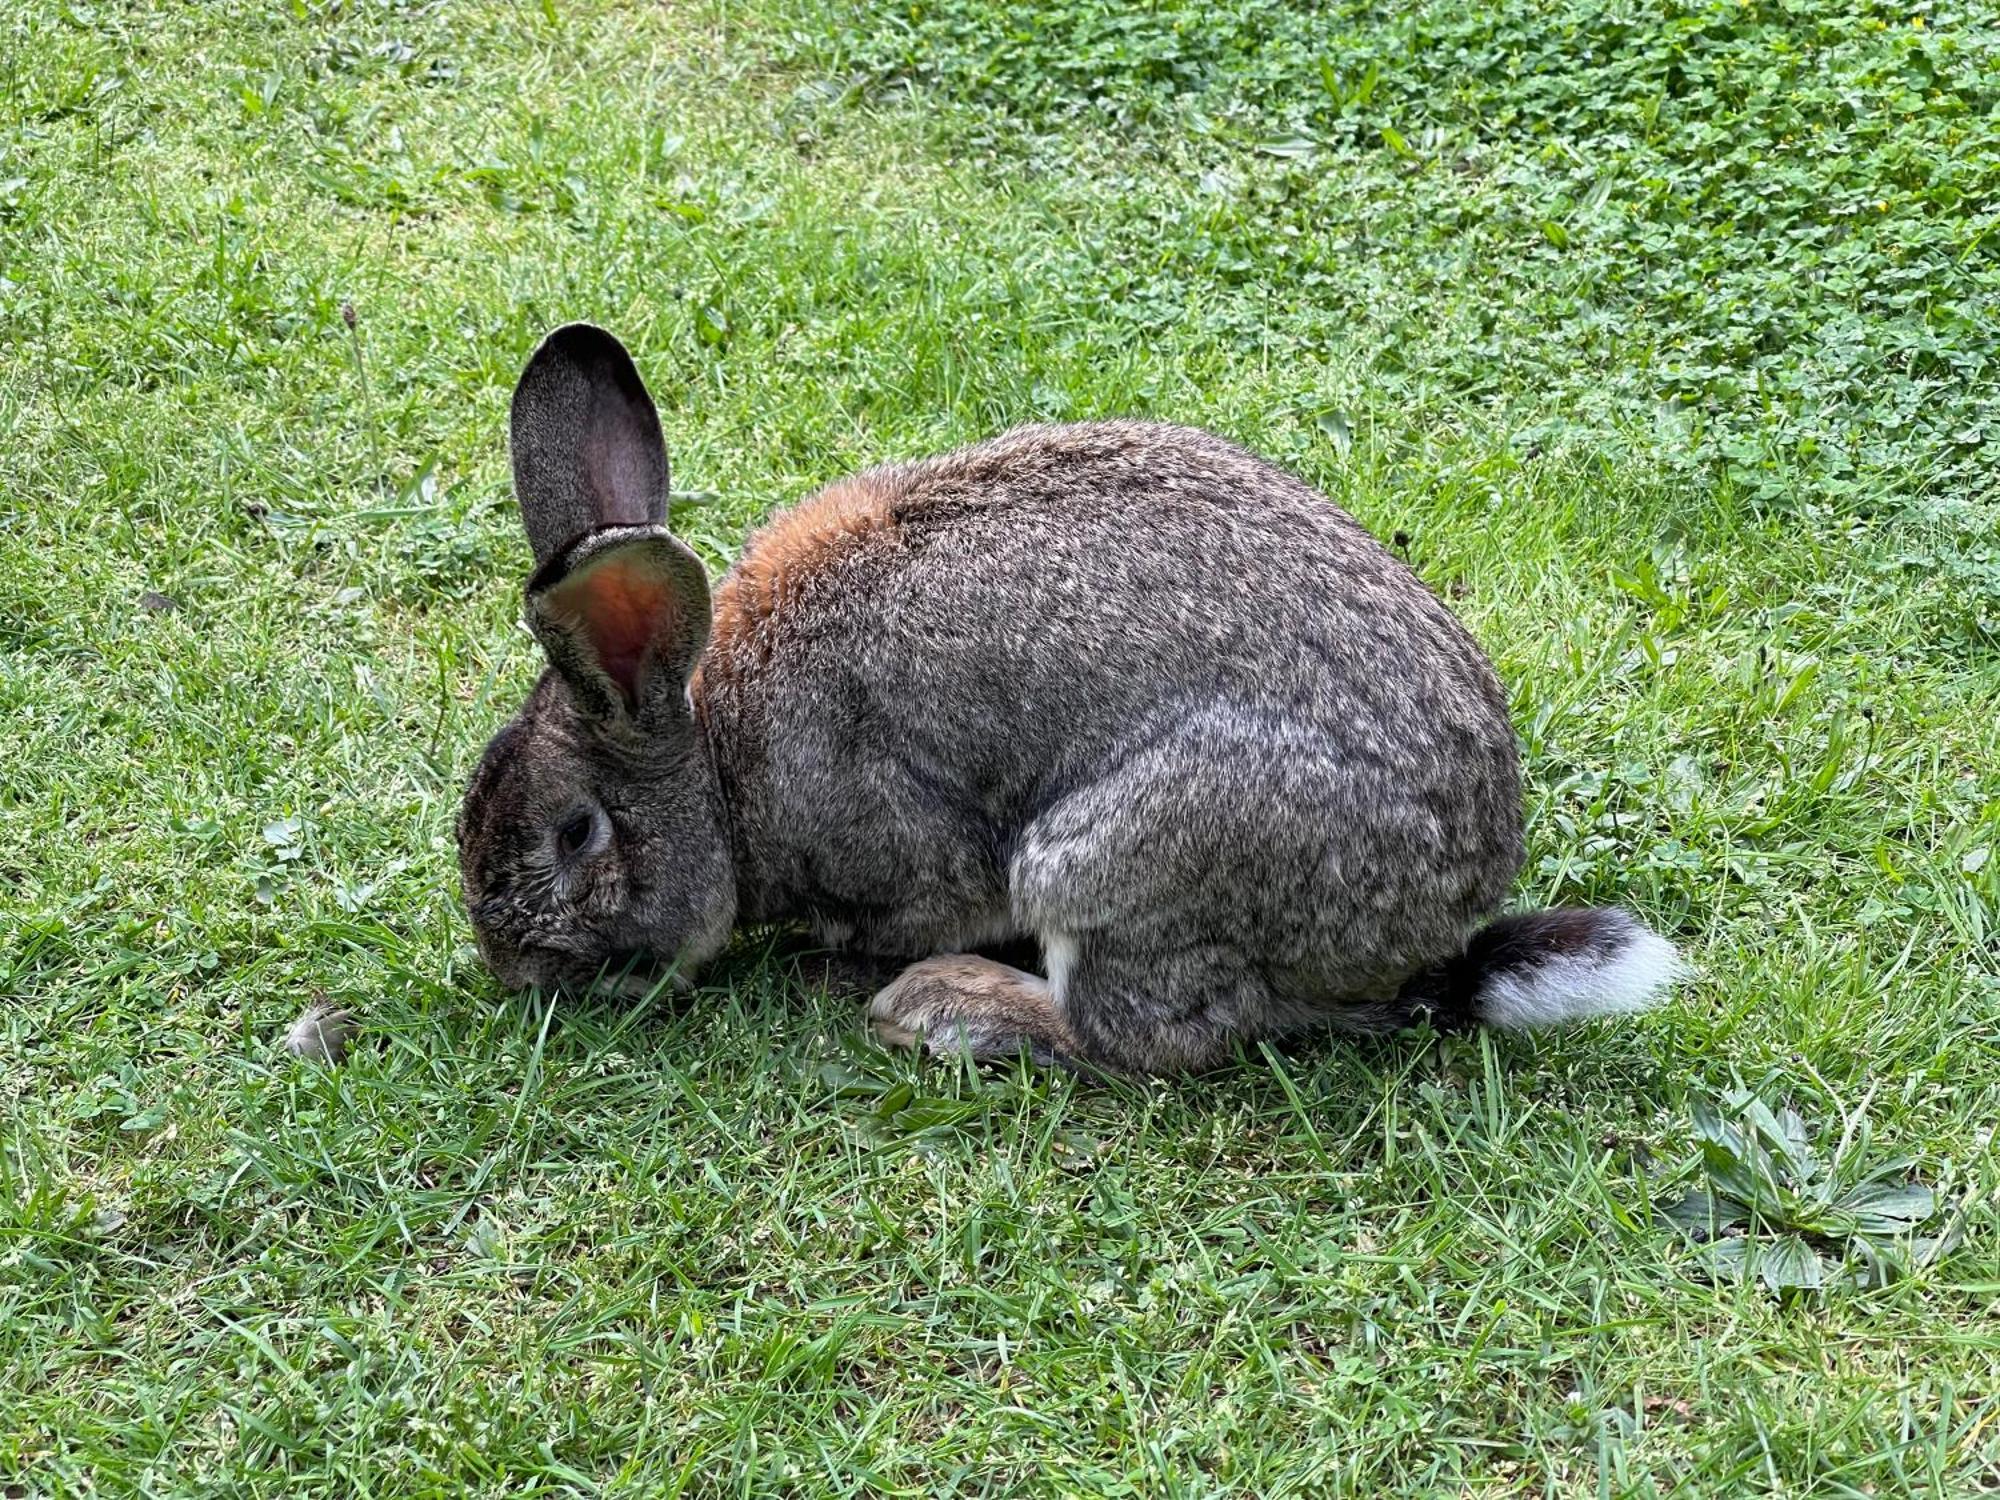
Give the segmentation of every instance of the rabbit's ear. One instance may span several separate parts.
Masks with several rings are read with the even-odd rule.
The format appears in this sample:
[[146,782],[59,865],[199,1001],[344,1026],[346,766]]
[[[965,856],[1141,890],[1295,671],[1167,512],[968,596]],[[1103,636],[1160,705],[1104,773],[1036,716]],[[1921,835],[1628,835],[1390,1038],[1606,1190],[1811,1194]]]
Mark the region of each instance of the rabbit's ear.
[[660,733],[690,720],[687,687],[710,633],[710,596],[703,565],[691,550],[658,526],[602,528],[549,559],[533,576],[527,590],[529,621],[553,665],[569,685],[574,701],[588,718],[598,721],[629,721],[648,733]]
[[628,352],[612,334],[588,324],[573,323],[551,332],[532,356],[511,398],[510,437],[515,491],[538,568],[588,532],[609,525],[665,524],[670,473],[656,409]]

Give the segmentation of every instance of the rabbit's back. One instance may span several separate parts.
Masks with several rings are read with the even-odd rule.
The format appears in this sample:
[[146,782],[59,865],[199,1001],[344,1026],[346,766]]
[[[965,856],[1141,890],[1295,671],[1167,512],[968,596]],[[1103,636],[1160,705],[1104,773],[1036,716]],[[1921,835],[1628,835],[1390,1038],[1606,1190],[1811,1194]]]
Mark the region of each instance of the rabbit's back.
[[1513,741],[1499,684],[1477,644],[1429,589],[1354,520],[1300,480],[1207,432],[1159,424],[1110,422],[1026,428],[938,458],[874,470],[836,484],[760,531],[717,594],[716,638],[704,671],[749,669],[772,714],[893,725],[913,753],[952,763],[997,798],[1017,795],[1194,700],[1222,696],[1244,709],[1337,734],[1356,758],[1401,766],[1440,756],[1454,781],[1487,769],[1513,776]]

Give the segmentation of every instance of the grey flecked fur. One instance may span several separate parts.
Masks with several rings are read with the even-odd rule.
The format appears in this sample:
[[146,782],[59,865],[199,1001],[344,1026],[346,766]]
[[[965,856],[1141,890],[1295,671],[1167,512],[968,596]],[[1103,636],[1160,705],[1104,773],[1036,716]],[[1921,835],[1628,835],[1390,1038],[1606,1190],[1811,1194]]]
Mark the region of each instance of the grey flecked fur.
[[[699,964],[741,923],[802,920],[864,950],[921,959],[1026,937],[1044,946],[1048,981],[972,957],[910,969],[873,1007],[884,1032],[993,1053],[1022,1048],[1131,1072],[1211,1065],[1239,1041],[1326,1025],[1379,1030],[1449,998],[1404,984],[1456,955],[1502,899],[1523,857],[1516,747],[1499,682],[1478,646],[1435,596],[1360,525],[1298,479],[1205,432],[1133,421],[1021,429],[959,452],[858,476],[755,538],[715,594],[715,631],[700,641],[710,602],[665,544],[665,456],[617,450],[659,443],[657,420],[616,340],[576,324],[550,337],[517,392],[513,428],[517,488],[538,558],[529,611],[555,663],[474,773],[459,825],[466,901],[490,965],[509,983],[574,981],[630,950]],[[592,638],[546,601],[594,557],[626,560],[651,547],[636,576],[660,580],[673,599],[628,696],[591,665]],[[603,845],[569,858],[557,844],[578,813],[609,815]]]

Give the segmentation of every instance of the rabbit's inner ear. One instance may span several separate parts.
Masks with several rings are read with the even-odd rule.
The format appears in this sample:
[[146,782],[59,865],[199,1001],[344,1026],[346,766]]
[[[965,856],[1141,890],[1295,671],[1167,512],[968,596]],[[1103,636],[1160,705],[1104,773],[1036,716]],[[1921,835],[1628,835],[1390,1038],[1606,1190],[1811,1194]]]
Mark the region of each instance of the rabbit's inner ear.
[[608,681],[627,713],[644,718],[685,712],[684,690],[709,634],[709,594],[701,565],[691,552],[664,532],[652,532],[599,549],[530,594],[533,622],[555,665],[587,701],[602,697],[600,684]]
[[632,560],[613,556],[565,580],[551,591],[547,601],[556,613],[574,620],[589,642],[595,662],[624,695],[628,706],[637,703],[640,663],[656,635],[671,631],[675,607],[665,580]]

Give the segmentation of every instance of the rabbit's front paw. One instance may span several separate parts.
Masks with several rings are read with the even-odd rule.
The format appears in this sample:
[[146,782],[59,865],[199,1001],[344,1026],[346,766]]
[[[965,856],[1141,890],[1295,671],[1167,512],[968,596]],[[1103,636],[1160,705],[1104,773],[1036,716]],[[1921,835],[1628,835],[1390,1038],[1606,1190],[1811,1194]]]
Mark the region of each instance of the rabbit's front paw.
[[949,955],[916,962],[873,998],[869,1014],[877,1034],[890,1046],[923,1046],[939,1057],[964,1053],[977,1060],[1029,1053],[1039,1062],[1075,1057],[1078,1045],[1055,1004],[1050,987],[1045,979],[975,955]]

